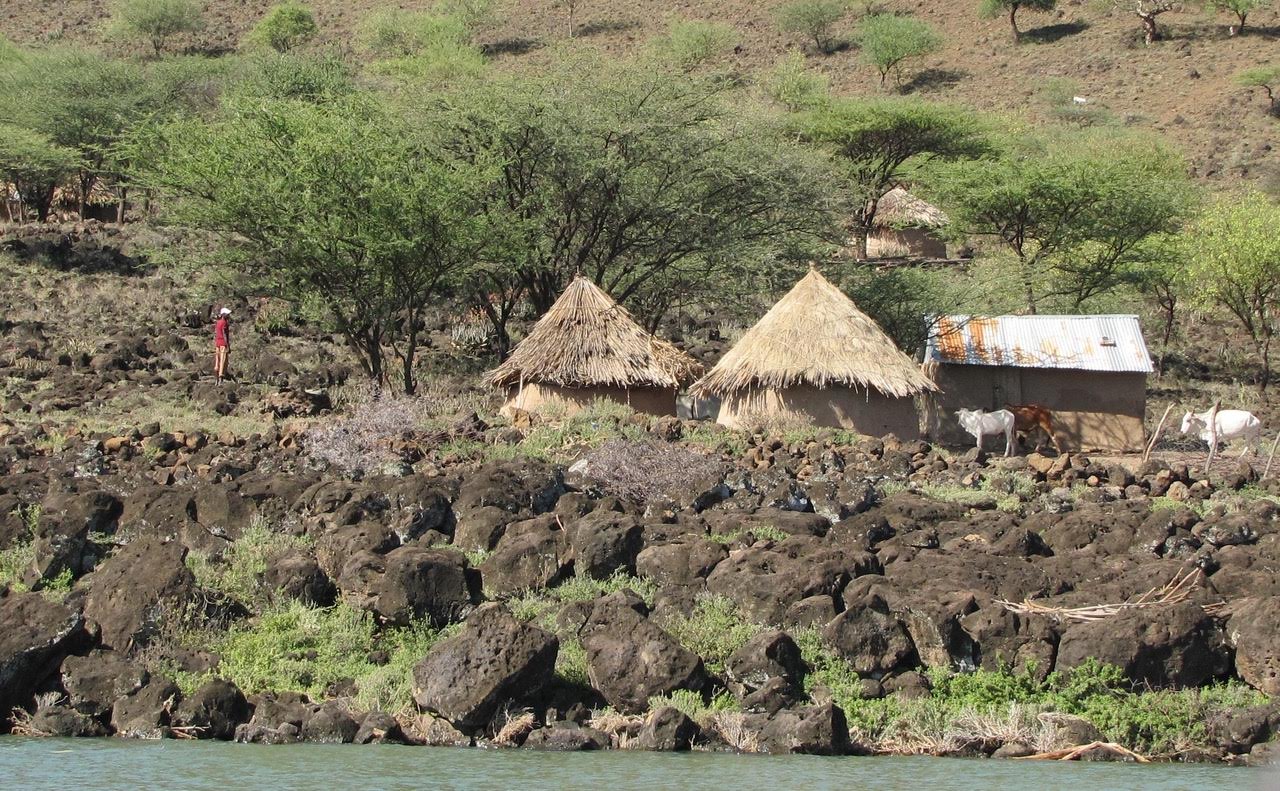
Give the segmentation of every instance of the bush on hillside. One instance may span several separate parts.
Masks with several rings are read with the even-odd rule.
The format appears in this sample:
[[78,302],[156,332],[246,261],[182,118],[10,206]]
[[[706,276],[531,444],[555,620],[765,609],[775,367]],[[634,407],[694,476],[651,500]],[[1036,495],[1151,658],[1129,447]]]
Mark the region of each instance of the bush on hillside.
[[777,12],[777,21],[781,32],[801,35],[813,42],[815,48],[819,53],[828,54],[837,50],[844,43],[836,31],[837,24],[850,12],[850,3],[846,0],[796,0],[781,7]]
[[312,39],[318,33],[318,27],[310,8],[294,2],[285,2],[271,8],[248,36],[250,43],[271,48],[277,52],[284,53]]
[[874,67],[880,75],[880,85],[884,88],[890,75],[894,76],[896,82],[901,83],[902,67],[906,61],[926,55],[939,49],[943,43],[941,35],[929,24],[913,17],[888,14],[878,14],[867,17],[863,22],[856,37],[862,54],[862,59]]
[[154,55],[158,58],[169,40],[175,35],[195,32],[203,28],[201,4],[195,0],[117,0],[109,26],[109,31],[122,38],[144,41],[152,46]]

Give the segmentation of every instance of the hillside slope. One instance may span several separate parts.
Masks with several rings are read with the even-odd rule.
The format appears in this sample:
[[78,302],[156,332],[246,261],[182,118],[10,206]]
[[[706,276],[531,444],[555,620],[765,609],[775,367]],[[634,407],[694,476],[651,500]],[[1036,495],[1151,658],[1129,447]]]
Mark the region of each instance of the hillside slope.
[[[1256,11],[1250,18],[1251,33],[1237,37],[1227,36],[1226,16],[1213,17],[1196,10],[1162,16],[1167,39],[1147,48],[1141,43],[1138,21],[1129,13],[1112,12],[1081,0],[1066,0],[1055,14],[1022,13],[1021,22],[1028,34],[1022,46],[1011,46],[1005,21],[978,19],[975,0],[887,0],[879,5],[893,11],[915,14],[940,28],[948,42],[942,51],[919,64],[905,90],[986,110],[1044,119],[1047,107],[1041,96],[1048,82],[1056,80],[1129,125],[1163,135],[1185,150],[1196,175],[1213,180],[1247,180],[1265,187],[1280,186],[1280,160],[1273,148],[1280,125],[1265,113],[1265,98],[1235,84],[1236,72],[1272,60],[1280,33],[1280,14],[1273,10]],[[590,46],[621,56],[641,49],[676,19],[715,20],[737,28],[740,46],[730,66],[747,74],[768,67],[802,42],[777,30],[773,12],[784,0],[580,0],[576,46]],[[536,68],[567,40],[565,11],[551,0],[498,0],[493,24],[482,36],[500,68]],[[0,17],[0,33],[27,45],[56,41],[97,44],[118,50],[120,45],[104,40],[103,27],[111,6],[103,0],[7,0],[7,13]],[[207,0],[205,30],[186,45],[193,51],[229,52],[274,0]],[[361,17],[385,5],[370,1],[311,0],[326,44],[348,47]],[[859,62],[857,50],[846,49],[830,56],[811,56],[810,63],[827,74],[838,93],[864,93],[877,91],[874,72]],[[396,6],[412,9],[429,8],[430,0],[404,0]]]

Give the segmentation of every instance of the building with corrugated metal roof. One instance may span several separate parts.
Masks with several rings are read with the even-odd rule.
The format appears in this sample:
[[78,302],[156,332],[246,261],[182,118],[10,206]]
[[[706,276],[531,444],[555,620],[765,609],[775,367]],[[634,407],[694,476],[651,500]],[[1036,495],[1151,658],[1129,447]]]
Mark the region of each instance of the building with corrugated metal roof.
[[926,407],[926,425],[929,436],[937,441],[963,443],[973,439],[957,425],[954,413],[959,408],[1000,409],[1006,405],[1039,404],[1053,411],[1056,432],[1065,449],[1121,451],[1141,449],[1145,440],[1146,378],[1154,370],[1137,318],[1133,315],[1043,315],[986,317],[956,315],[938,317],[935,330],[926,347],[924,368],[943,392],[933,395]]

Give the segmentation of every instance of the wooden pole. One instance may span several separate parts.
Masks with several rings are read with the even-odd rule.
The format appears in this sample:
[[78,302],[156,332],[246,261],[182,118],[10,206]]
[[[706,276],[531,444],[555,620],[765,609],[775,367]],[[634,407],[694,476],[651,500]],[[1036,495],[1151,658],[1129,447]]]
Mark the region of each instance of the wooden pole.
[[1167,407],[1159,422],[1156,430],[1152,436],[1144,452],[1142,459],[1143,463],[1147,462],[1162,431],[1168,416],[1175,405],[1171,402]]
[[1216,419],[1220,406],[1220,399],[1215,401],[1209,412],[1207,427],[1210,435],[1210,448],[1206,463],[1204,474],[1207,478],[1216,453],[1218,442]]
[[1260,482],[1266,479],[1271,469],[1273,460],[1277,450],[1277,446],[1280,445],[1280,432],[1278,432],[1271,449],[1262,475],[1259,480]]

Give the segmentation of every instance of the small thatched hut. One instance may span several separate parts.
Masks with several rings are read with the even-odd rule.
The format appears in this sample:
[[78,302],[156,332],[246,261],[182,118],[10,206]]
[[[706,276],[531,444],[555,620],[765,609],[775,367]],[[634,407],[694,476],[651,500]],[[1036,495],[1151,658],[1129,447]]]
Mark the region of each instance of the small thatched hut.
[[905,439],[919,436],[919,422],[914,397],[936,388],[906,353],[902,352],[878,325],[814,268],[808,274],[752,327],[712,370],[691,389],[695,396],[717,396],[722,399],[717,422],[730,427],[748,426],[771,416],[792,415],[803,417],[819,426],[838,427],[877,437],[891,432]]
[[937,232],[949,223],[949,219],[943,211],[912,194],[902,187],[895,187],[882,197],[877,206],[875,225],[868,234],[867,253],[870,258],[947,258],[947,244]]
[[587,278],[577,277],[506,360],[485,378],[489,385],[507,390],[507,407],[533,411],[554,403],[572,413],[596,399],[605,398],[629,405],[636,411],[659,415],[675,415],[678,387],[701,374],[701,365],[671,344],[657,338],[640,327],[629,313]]

